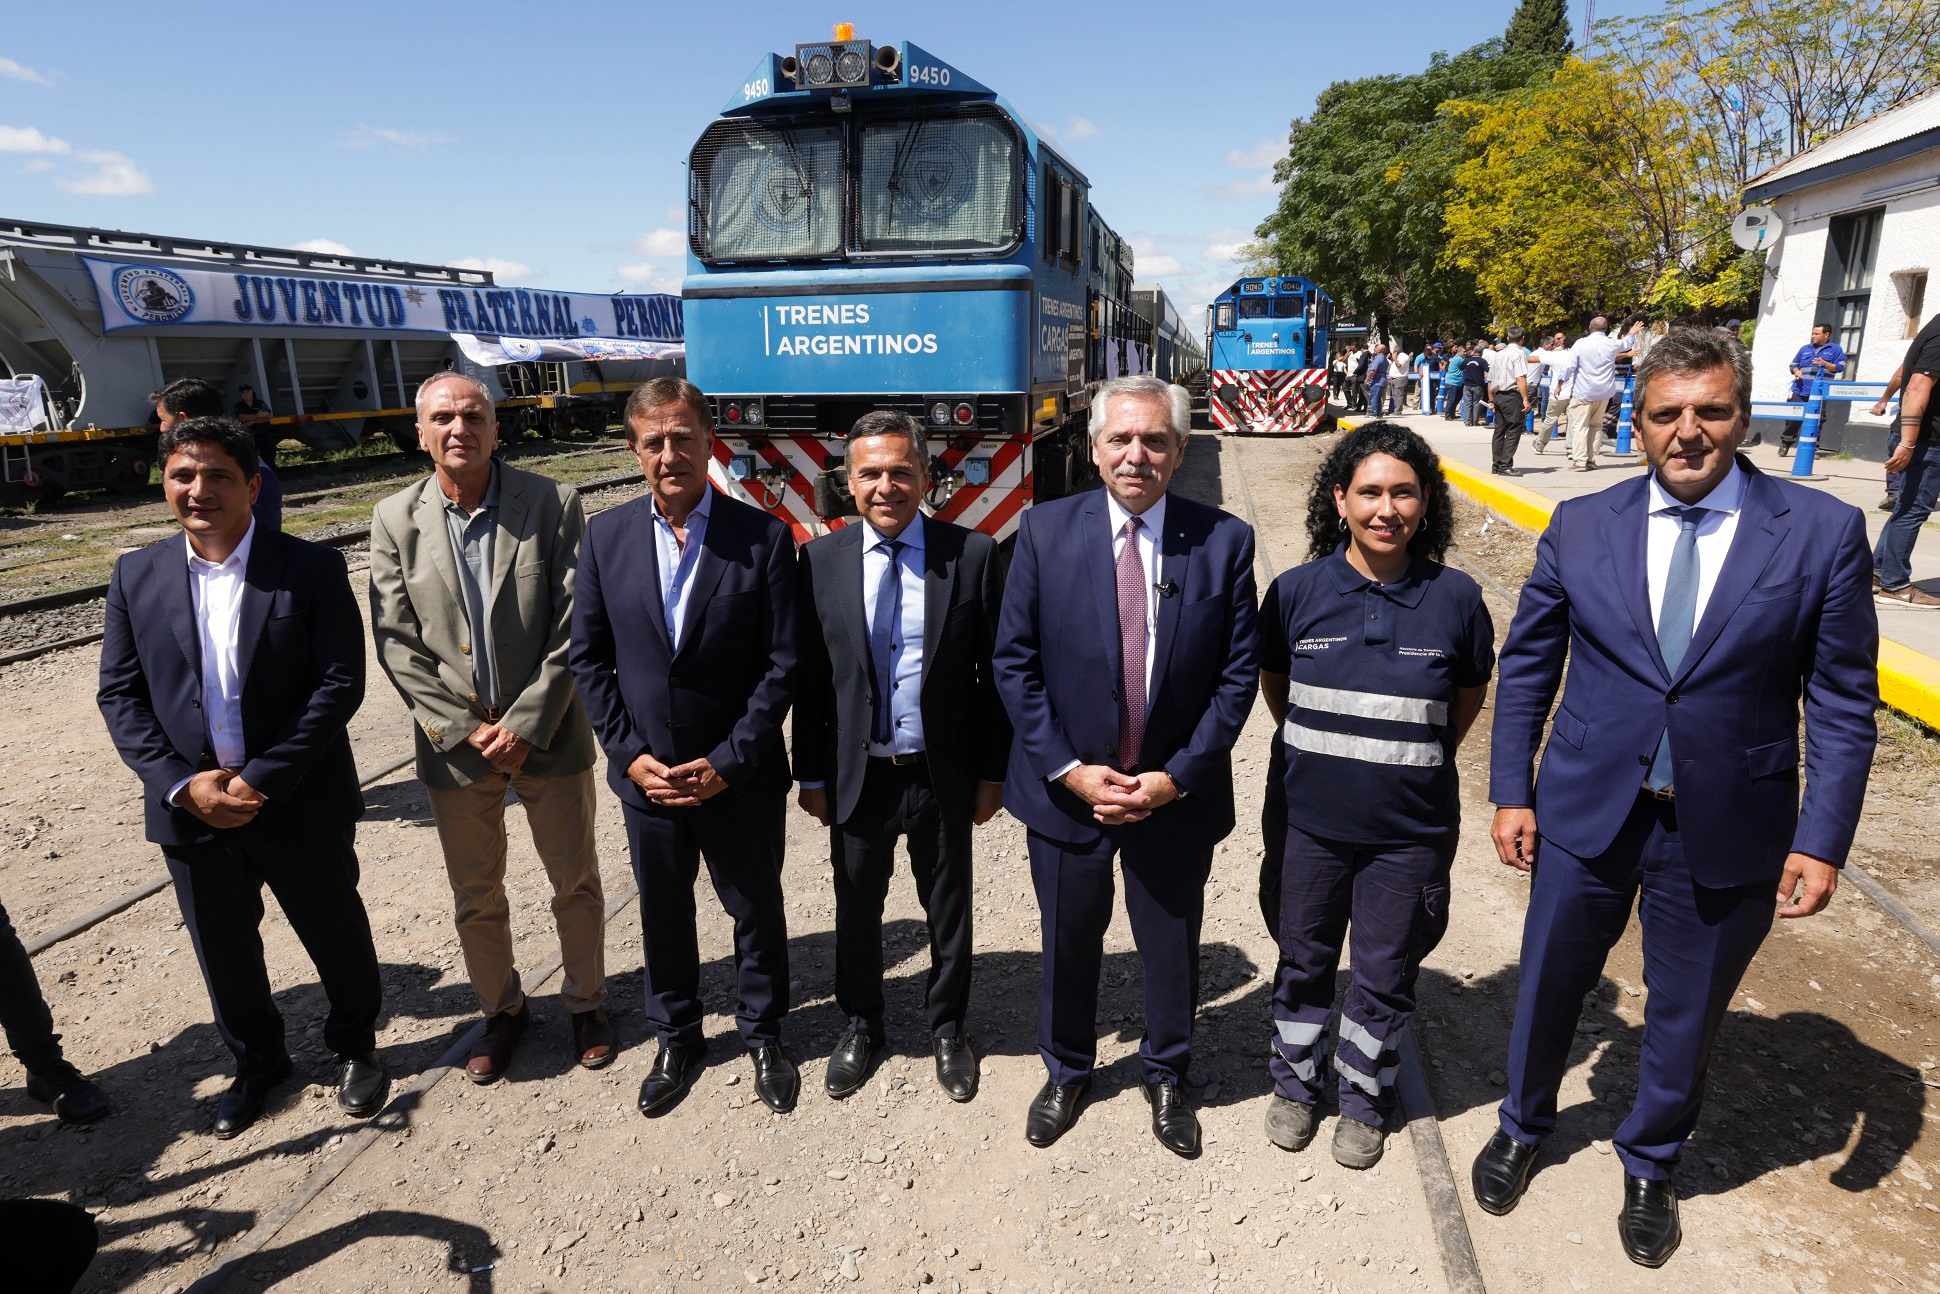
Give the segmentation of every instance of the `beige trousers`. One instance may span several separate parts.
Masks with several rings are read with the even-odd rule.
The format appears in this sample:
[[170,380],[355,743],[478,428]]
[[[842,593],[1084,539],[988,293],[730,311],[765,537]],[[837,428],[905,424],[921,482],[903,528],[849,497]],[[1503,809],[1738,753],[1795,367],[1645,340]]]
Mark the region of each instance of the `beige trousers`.
[[1596,460],[1599,439],[1601,435],[1609,397],[1598,399],[1572,398],[1568,411],[1568,451],[1571,464],[1593,466]]
[[563,958],[562,1001],[570,1012],[588,1011],[604,1003],[604,901],[595,834],[596,792],[593,769],[576,774],[545,778],[493,772],[462,788],[427,788],[454,896],[457,931],[473,988],[487,1016],[516,1009],[525,998],[514,959],[508,903],[504,887],[507,847],[505,793],[508,783],[525,810],[529,828],[554,890],[552,909]]

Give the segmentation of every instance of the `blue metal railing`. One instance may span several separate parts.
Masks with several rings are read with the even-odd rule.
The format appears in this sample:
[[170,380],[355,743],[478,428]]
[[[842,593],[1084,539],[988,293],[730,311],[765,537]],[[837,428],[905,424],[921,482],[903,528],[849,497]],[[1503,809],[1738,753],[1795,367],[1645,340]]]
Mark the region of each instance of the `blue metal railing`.
[[1886,394],[1887,384],[1883,382],[1861,382],[1832,379],[1815,379],[1810,382],[1808,398],[1803,405],[1796,402],[1752,402],[1751,417],[1801,422],[1801,431],[1795,451],[1791,475],[1795,478],[1813,477],[1818,443],[1827,401],[1852,403],[1864,400],[1876,402]]

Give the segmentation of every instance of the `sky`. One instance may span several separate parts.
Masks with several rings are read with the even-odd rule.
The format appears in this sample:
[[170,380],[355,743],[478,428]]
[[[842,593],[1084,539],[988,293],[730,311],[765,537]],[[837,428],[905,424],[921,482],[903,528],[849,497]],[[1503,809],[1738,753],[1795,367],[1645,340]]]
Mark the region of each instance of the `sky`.
[[[480,0],[461,6],[341,0],[329,6],[219,3],[14,5],[0,34],[0,217],[494,269],[500,282],[586,292],[678,291],[685,260],[685,159],[694,141],[764,53],[827,37],[838,19],[880,45],[910,40],[1004,95],[1088,174],[1094,206],[1135,248],[1138,282],[1162,284],[1189,319],[1238,275],[1233,255],[1278,201],[1270,167],[1284,152],[1288,126],[1332,80],[1421,69],[1435,50],[1457,51],[1501,33],[1516,0],[1470,0],[1459,6],[1393,0],[1375,10],[1335,3],[1200,6],[994,1],[948,5],[744,3],[513,5]],[[1647,0],[1603,0],[1600,18]]]

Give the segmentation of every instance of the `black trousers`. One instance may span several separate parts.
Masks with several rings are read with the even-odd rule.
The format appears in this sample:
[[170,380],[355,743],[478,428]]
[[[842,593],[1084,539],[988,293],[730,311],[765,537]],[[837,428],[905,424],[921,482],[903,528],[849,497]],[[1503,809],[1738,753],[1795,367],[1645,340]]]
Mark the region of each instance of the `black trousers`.
[[4,906],[0,906],[0,1021],[10,1050],[29,1072],[44,1072],[63,1059],[59,1036],[54,1031],[52,1017],[23,944],[12,927]]
[[[1786,422],[1781,434],[1780,447],[1784,450],[1794,450],[1802,433],[1802,420]],[[1803,405],[1809,403],[1809,397],[1788,393],[1787,402]]]
[[236,1057],[241,1075],[279,1069],[287,1058],[284,1023],[271,991],[260,932],[263,887],[268,886],[315,966],[329,1002],[323,1037],[330,1051],[344,1058],[368,1056],[375,1048],[375,1024],[382,1007],[382,983],[369,922],[360,894],[354,823],[322,827],[290,815],[278,815],[220,832],[212,843],[163,849],[180,908],[210,995],[218,1032]]
[[1042,967],[1038,1036],[1040,1053],[1052,1081],[1065,1086],[1088,1076],[1095,1065],[1102,945],[1114,905],[1114,856],[1125,876],[1127,915],[1143,971],[1146,1032],[1139,1051],[1143,1082],[1186,1080],[1198,991],[1205,884],[1211,868],[1213,846],[1183,846],[1133,826],[1110,829],[1088,845],[1065,844],[1031,831],[1026,837],[1042,926]]
[[785,796],[781,791],[744,794],[731,790],[693,807],[644,810],[622,801],[633,869],[638,886],[645,958],[644,1013],[661,1042],[699,1048],[704,1042],[694,887],[703,858],[718,899],[734,923],[737,990],[736,1020],[743,1043],[751,1050],[780,1041],[781,1022],[789,1007],[788,939],[782,884]]
[[1519,438],[1524,432],[1525,410],[1524,401],[1520,391],[1512,388],[1492,391],[1492,400],[1497,418],[1492,432],[1492,470],[1501,471],[1513,466]]
[[831,827],[836,905],[836,999],[849,1019],[879,1041],[882,1034],[884,963],[881,932],[882,913],[893,868],[894,846],[899,837],[907,838],[913,881],[927,920],[931,955],[926,990],[926,1017],[932,1036],[961,1037],[969,1003],[972,965],[972,823],[967,819],[949,822],[941,812],[926,764],[896,766],[883,759],[870,759],[858,803],[848,820]]

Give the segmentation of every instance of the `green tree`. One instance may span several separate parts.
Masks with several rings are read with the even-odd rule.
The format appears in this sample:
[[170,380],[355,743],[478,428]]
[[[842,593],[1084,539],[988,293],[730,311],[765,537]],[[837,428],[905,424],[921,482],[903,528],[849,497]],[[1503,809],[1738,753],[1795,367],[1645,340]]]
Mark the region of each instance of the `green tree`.
[[1509,51],[1559,58],[1571,52],[1572,46],[1566,0],[1520,0],[1504,35],[1504,48]]
[[1344,314],[1372,316],[1377,325],[1406,337],[1470,334],[1488,320],[1471,273],[1442,260],[1442,213],[1459,164],[1466,159],[1465,127],[1442,118],[1439,107],[1451,99],[1482,100],[1544,78],[1555,61],[1547,56],[1506,52],[1497,40],[1453,56],[1437,53],[1422,73],[1335,82],[1318,95],[1312,114],[1291,124],[1288,155],[1275,168],[1283,187],[1278,208],[1256,230],[1280,270],[1312,277],[1334,296]]

